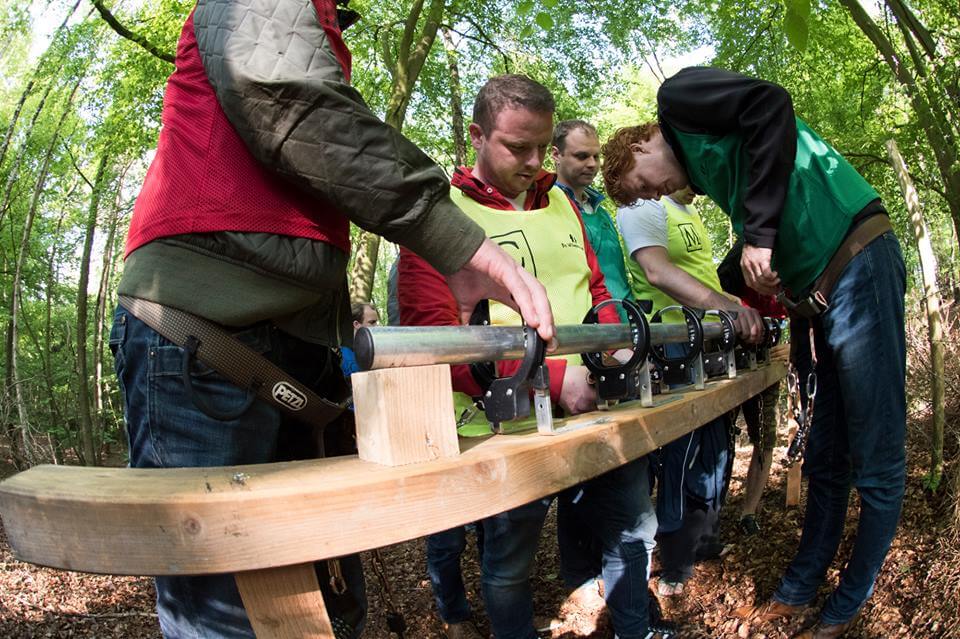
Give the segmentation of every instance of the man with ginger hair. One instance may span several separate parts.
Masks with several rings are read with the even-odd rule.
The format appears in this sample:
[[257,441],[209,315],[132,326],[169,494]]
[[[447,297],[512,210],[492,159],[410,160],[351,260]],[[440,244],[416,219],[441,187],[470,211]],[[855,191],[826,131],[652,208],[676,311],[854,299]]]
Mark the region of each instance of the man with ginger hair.
[[802,398],[808,413],[814,408],[802,469],[809,481],[807,510],[797,552],[770,601],[738,610],[739,615],[755,621],[770,621],[795,616],[813,601],[839,546],[851,485],[856,487],[861,500],[857,535],[837,587],[824,604],[818,623],[795,636],[807,639],[831,639],[846,634],[869,595],[896,531],[904,492],[905,470],[905,363],[904,308],[905,271],[900,246],[877,193],[838,152],[795,115],[789,93],[777,84],[717,69],[687,68],[665,81],[658,92],[658,121],[619,130],[605,145],[603,172],[608,194],[620,204],[659,197],[688,185],[712,198],[731,218],[735,232],[745,240],[740,266],[748,286],[763,294],[780,294],[792,317],[793,357],[803,382],[818,380],[816,398]]

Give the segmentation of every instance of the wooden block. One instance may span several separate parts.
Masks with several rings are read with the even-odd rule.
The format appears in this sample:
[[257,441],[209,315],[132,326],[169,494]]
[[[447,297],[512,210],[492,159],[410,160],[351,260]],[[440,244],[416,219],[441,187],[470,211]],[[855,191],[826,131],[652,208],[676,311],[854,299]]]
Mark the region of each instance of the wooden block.
[[360,459],[388,466],[396,466],[456,456],[459,452],[449,365],[433,365],[361,372],[352,375],[353,395],[356,414],[358,451]]
[[258,639],[334,639],[334,632],[325,608],[313,562],[295,565],[236,573],[235,577],[249,620]]
[[[786,497],[786,507],[792,507],[798,506],[800,502],[802,478],[801,471],[801,460],[797,460],[788,470],[787,476]],[[798,424],[794,419],[790,418],[787,423],[790,428],[789,435],[789,440],[791,443],[798,429]]]

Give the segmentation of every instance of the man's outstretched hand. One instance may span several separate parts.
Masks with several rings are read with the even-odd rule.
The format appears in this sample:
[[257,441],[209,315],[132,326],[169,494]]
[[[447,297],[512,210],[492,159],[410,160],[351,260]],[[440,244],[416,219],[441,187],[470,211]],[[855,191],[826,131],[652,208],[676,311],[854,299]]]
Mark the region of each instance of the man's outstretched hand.
[[481,299],[494,299],[507,305],[519,312],[527,325],[536,328],[541,338],[550,343],[556,333],[551,309],[544,286],[496,244],[487,237],[472,258],[461,269],[446,277],[447,284],[458,304],[461,322],[467,324],[475,306]]

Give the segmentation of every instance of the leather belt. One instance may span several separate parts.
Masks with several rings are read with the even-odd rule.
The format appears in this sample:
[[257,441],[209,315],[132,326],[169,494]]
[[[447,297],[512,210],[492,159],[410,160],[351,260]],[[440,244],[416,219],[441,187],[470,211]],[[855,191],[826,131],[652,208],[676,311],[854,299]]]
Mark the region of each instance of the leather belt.
[[808,295],[800,300],[791,299],[784,291],[777,296],[779,302],[785,306],[790,313],[809,319],[826,311],[829,307],[829,297],[833,288],[847,264],[871,242],[886,232],[893,231],[888,215],[879,213],[869,217],[854,228],[848,235],[829,261],[825,269],[815,281]]

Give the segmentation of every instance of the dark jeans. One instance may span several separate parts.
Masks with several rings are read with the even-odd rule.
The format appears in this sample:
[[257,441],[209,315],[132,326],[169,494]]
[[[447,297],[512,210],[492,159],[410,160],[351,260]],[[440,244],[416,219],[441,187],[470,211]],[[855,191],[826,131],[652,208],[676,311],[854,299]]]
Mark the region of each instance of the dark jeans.
[[553,497],[547,497],[482,520],[483,532],[483,550],[481,577],[483,597],[493,633],[496,639],[536,639],[537,635],[533,622],[533,604],[529,578],[538,545],[543,523]]
[[647,581],[658,520],[650,496],[648,457],[643,457],[564,491],[558,497],[558,538],[560,550],[562,576],[567,587],[576,588],[602,575],[604,582],[605,598],[618,639],[627,639],[647,636],[649,622]]
[[774,594],[777,600],[794,606],[812,601],[837,551],[846,517],[850,488],[856,486],[860,499],[860,516],[852,553],[842,571],[838,588],[831,594],[822,611],[822,620],[833,625],[850,620],[872,593],[874,583],[895,534],[901,509],[905,478],[905,362],[904,307],[905,271],[898,240],[890,231],[873,241],[846,266],[831,295],[829,310],[814,320],[793,319],[792,331],[802,388],[811,369],[807,329],[813,325],[816,343],[818,390],[814,404],[814,418],[804,458],[803,473],[809,480],[806,512],[798,550]]
[[[316,449],[310,429],[281,415],[279,410],[257,399],[240,417],[229,421],[214,420],[196,408],[184,391],[181,371],[183,350],[167,341],[123,308],[116,310],[110,341],[124,402],[131,466],[141,468],[204,467],[272,462],[314,456]],[[161,630],[168,639],[250,638],[254,636],[232,574],[191,577],[156,577],[157,607]],[[332,350],[300,341],[264,324],[235,334],[234,336],[322,394],[325,388],[337,385],[341,373]],[[247,393],[204,365],[195,361],[190,371],[193,388],[212,408],[231,412],[244,404]],[[341,565],[355,604],[365,613],[366,605],[362,568],[357,555],[341,559]],[[326,579],[319,580],[328,602],[330,595]]]
[[460,623],[471,619],[472,613],[467,599],[461,571],[461,557],[466,547],[466,539],[468,528],[476,529],[478,552],[481,563],[483,555],[483,543],[482,526],[479,522],[470,526],[460,526],[428,536],[426,541],[427,563],[428,571],[434,596],[441,619],[448,624]]
[[671,532],[662,532],[657,535],[657,542],[659,546],[661,571],[660,579],[665,582],[684,583],[693,575],[698,549],[705,543],[718,541],[719,511],[689,498],[686,501],[681,528]]

